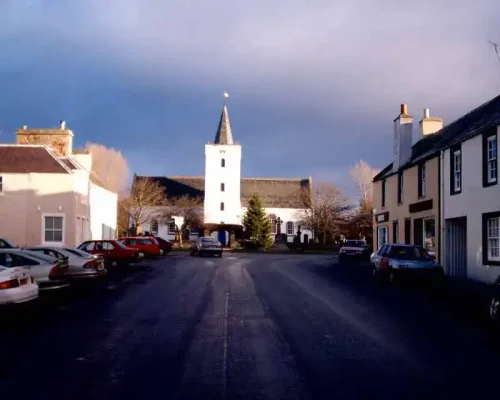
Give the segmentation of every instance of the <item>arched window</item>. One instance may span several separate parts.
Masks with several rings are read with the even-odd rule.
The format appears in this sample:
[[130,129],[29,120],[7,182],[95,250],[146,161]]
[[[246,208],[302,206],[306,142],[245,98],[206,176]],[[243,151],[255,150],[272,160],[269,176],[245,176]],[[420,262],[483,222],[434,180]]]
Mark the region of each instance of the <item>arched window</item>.
[[151,232],[154,236],[158,235],[158,221],[154,220],[152,220],[151,223]]
[[272,234],[276,234],[277,232],[277,220],[276,215],[272,214],[270,214],[269,217],[271,224],[271,232]]
[[287,235],[293,235],[294,233],[294,223],[292,221],[288,221],[286,225],[286,229]]
[[224,211],[224,202],[221,202],[220,205],[220,210],[223,211]]
[[221,160],[221,167],[225,167],[225,160],[223,157]]
[[221,183],[220,188],[221,192],[224,192],[225,190],[225,184],[223,183]]

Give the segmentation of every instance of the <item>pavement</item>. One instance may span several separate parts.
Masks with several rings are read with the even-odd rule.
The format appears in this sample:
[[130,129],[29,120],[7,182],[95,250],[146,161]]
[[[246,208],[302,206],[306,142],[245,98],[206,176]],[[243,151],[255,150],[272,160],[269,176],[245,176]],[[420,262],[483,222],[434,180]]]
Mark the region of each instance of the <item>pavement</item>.
[[373,285],[367,269],[334,264],[334,257],[321,255],[226,254],[221,258],[199,258],[179,253],[145,266],[136,266],[99,284],[81,286],[62,293],[50,293],[35,304],[27,304],[13,312],[0,311],[0,380],[3,398],[100,399],[343,399],[385,398],[397,399],[497,397],[500,372],[500,350],[496,336],[465,314],[461,314],[439,295],[417,288],[378,287]]

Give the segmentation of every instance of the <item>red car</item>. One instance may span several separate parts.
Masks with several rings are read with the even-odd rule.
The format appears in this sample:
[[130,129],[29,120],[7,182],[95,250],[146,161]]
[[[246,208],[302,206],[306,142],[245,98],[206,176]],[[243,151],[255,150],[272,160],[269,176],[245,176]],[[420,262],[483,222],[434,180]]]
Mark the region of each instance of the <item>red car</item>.
[[138,249],[129,248],[117,240],[93,240],[84,242],[77,248],[88,253],[101,255],[104,259],[106,266],[128,265],[129,264],[140,260]]
[[141,258],[154,258],[159,256],[162,254],[161,249],[159,244],[154,237],[144,236],[139,236],[137,237],[123,237],[119,238],[119,242],[120,242],[127,247],[135,249],[138,251],[138,256]]

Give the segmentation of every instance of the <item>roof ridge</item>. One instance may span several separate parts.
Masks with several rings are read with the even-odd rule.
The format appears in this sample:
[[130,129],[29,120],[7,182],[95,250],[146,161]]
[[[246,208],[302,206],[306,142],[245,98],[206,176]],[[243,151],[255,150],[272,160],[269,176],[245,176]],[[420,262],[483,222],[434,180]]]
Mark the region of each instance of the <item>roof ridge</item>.
[[263,177],[243,177],[240,179],[245,180],[269,180],[288,181],[298,181],[309,180],[309,177],[305,178],[281,178]]
[[51,147],[50,149],[49,146],[44,145],[45,150],[69,173],[71,174],[71,170],[60,158]]

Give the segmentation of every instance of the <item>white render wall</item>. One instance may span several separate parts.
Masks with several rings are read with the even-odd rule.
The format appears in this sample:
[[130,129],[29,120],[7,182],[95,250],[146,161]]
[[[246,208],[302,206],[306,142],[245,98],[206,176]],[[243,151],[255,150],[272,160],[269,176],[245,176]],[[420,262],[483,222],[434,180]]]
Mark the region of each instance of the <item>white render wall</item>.
[[[240,193],[241,177],[241,146],[237,144],[229,145],[221,145],[207,144],[205,147],[205,189],[204,212],[204,223],[210,223],[239,224],[242,218],[241,209]],[[225,167],[221,167],[221,160],[225,158]],[[221,192],[221,183],[225,184],[225,191]],[[224,204],[224,210],[220,211],[220,205],[222,201]]]
[[[443,213],[445,219],[467,216],[467,273],[469,278],[489,283],[493,282],[500,273],[500,268],[496,266],[484,266],[482,262],[482,214],[500,210],[500,184],[488,187],[482,187],[482,136],[479,135],[461,143],[462,165],[462,193],[450,196],[450,149],[445,151],[443,164],[444,181],[443,194],[444,198]],[[446,244],[446,237],[442,239],[442,243]],[[500,133],[497,127],[497,134]]]
[[116,232],[117,223],[118,195],[93,183],[90,183],[89,203],[90,207],[90,218],[91,240],[99,240],[103,239],[103,224],[106,228],[105,229],[106,236],[111,235],[113,239]]

